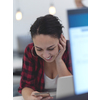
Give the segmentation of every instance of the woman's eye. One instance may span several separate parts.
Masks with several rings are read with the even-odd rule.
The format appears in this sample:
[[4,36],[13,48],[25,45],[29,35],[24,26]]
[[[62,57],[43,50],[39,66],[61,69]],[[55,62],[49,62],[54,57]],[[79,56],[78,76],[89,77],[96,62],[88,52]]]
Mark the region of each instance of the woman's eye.
[[[46,49],[50,51],[54,50],[54,48],[53,48],[49,49]],[[37,49],[37,51],[42,51],[42,49]]]
[[43,51],[41,49],[37,49],[37,51]]
[[51,49],[47,49],[51,51],[55,49],[53,48]]

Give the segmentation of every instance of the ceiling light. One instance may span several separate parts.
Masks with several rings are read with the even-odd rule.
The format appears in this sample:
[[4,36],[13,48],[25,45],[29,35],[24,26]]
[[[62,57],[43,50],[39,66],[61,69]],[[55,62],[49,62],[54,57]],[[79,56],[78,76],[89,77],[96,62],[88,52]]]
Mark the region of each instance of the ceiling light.
[[16,13],[16,20],[21,20],[22,18],[22,14],[20,10],[19,9]]
[[53,15],[56,13],[56,10],[54,6],[52,4],[49,9],[49,13]]

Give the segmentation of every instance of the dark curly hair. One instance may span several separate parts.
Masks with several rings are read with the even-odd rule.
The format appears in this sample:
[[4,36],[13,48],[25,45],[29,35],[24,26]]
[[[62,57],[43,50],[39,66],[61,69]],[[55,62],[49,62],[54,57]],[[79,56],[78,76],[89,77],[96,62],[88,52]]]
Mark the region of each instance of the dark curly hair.
[[60,25],[60,22],[58,21],[60,21],[58,17],[48,14],[49,15],[42,16],[36,19],[36,20],[33,24],[30,29],[31,35],[32,38],[36,36],[37,34],[50,35],[52,37],[58,38],[59,39],[61,35],[61,33],[63,33],[62,29],[63,27],[61,23]]

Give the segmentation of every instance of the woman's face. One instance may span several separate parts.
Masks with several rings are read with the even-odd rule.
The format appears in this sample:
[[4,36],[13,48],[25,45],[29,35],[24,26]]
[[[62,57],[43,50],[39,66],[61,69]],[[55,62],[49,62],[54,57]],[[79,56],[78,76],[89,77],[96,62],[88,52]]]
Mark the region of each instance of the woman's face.
[[53,62],[58,54],[59,48],[58,49],[59,39],[58,38],[54,38],[48,35],[44,35],[43,34],[39,35],[36,35],[33,39],[35,50],[37,55],[39,56],[47,62]]

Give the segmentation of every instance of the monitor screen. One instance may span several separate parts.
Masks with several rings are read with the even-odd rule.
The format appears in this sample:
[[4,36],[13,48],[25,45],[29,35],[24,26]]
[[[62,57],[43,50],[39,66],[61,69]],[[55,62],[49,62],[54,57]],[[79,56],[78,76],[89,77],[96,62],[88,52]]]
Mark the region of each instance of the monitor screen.
[[88,8],[84,8],[82,9],[68,10],[67,12],[68,20],[69,28],[69,32],[70,48],[71,52],[72,66],[73,77],[74,81],[74,85],[75,93],[76,95],[86,93],[88,92]]

